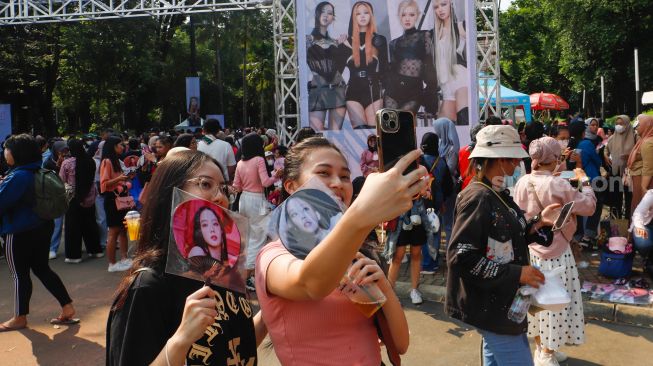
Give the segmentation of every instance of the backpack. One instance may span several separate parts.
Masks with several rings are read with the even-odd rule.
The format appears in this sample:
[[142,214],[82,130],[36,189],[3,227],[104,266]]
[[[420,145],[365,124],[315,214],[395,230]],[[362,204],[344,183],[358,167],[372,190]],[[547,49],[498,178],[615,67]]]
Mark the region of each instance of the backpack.
[[68,208],[68,201],[66,195],[66,191],[64,183],[54,171],[46,169],[40,169],[34,172],[34,191],[35,202],[33,208],[34,212],[41,218],[45,220],[51,220],[63,216],[66,212]]

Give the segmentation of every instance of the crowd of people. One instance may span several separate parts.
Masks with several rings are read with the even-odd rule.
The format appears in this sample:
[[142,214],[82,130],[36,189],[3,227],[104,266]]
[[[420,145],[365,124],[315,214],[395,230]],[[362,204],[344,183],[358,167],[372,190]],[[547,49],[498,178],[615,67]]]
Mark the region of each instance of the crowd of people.
[[[185,361],[218,357],[217,365],[237,360],[256,360],[256,349],[268,333],[281,364],[344,364],[381,365],[380,338],[392,361],[408,350],[409,341],[408,323],[394,289],[404,257],[410,256],[411,303],[423,303],[418,278],[440,271],[442,243],[447,269],[445,313],[477,328],[483,339],[484,365],[532,364],[555,365],[566,358],[560,348],[585,342],[577,246],[595,249],[604,205],[617,217],[632,218],[632,241],[645,260],[645,270],[653,274],[653,182],[653,116],[639,115],[634,123],[626,116],[617,117],[614,129],[602,127],[599,118],[574,118],[547,126],[537,121],[516,127],[493,116],[471,129],[471,144],[461,147],[454,123],[445,117],[434,121],[433,130],[423,136],[419,148],[403,157],[392,169],[380,173],[376,136],[370,135],[359,161],[363,177],[352,177],[347,158],[337,147],[310,128],[300,130],[292,147],[282,146],[274,129],[224,130],[216,120],[207,120],[198,131],[157,131],[135,136],[106,129],[101,134],[50,140],[25,134],[10,136],[3,145],[3,178],[0,188],[0,210],[5,252],[16,290],[14,317],[0,325],[0,332],[26,328],[31,288],[30,269],[63,307],[53,324],[79,323],[67,289],[47,261],[57,257],[63,231],[65,262],[74,265],[83,261],[82,242],[89,260],[106,257],[109,272],[126,272],[112,304],[107,330],[107,365],[182,365]],[[257,294],[261,310],[253,315],[247,295],[165,273],[172,212],[172,191],[177,188],[248,218],[245,288]],[[267,237],[271,210],[313,178],[319,180],[348,209],[304,258],[298,258],[279,241]],[[572,300],[562,311],[539,311],[518,322],[507,316],[517,292],[524,286],[539,287],[544,281],[543,271],[564,267],[563,283]],[[52,221],[38,216],[33,208],[34,176],[41,167],[58,173],[69,197],[68,212]],[[375,283],[387,300],[378,314],[367,318],[345,297],[340,283],[344,272],[359,285]],[[123,220],[128,210],[141,211],[141,235],[131,251]],[[388,232],[382,257],[359,249],[381,223]],[[557,231],[550,230],[562,204],[574,201],[570,221]],[[532,356],[527,337],[535,338],[537,350]],[[416,160],[420,167],[405,174],[403,170]]]

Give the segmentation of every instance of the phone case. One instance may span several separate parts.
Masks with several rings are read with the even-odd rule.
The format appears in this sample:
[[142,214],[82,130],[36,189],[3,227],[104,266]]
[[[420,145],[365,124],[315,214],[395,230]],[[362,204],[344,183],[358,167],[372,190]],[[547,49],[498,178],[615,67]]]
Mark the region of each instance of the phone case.
[[[415,116],[412,112],[408,111],[394,110],[398,116],[399,129],[394,133],[386,132],[381,129],[381,120],[382,112],[389,109],[381,109],[376,113],[377,142],[379,159],[380,171],[386,171],[390,169],[406,154],[416,149]],[[407,173],[418,168],[417,162],[412,162],[404,172]]]

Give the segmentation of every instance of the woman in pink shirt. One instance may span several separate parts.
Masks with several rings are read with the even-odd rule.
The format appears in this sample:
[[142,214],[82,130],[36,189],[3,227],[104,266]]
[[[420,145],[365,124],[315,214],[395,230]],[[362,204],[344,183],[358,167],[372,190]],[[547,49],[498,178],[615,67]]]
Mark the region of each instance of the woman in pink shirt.
[[242,192],[239,201],[239,213],[249,218],[249,236],[246,257],[247,281],[246,285],[249,291],[255,291],[254,279],[251,277],[254,271],[254,266],[257,254],[265,242],[268,222],[269,205],[264,193],[264,188],[268,187],[278,180],[278,174],[282,173],[275,171],[271,178],[267,172],[264,156],[263,139],[257,133],[250,133],[242,139],[242,159],[237,163],[233,185],[237,191]]
[[[343,275],[347,273],[358,284],[376,283],[387,299],[380,311],[387,321],[386,344],[394,344],[397,354],[406,353],[409,341],[408,328],[403,310],[389,282],[376,262],[357,252],[372,229],[380,223],[391,219],[410,209],[413,197],[426,189],[426,182],[421,179],[428,174],[423,166],[403,176],[405,168],[422,154],[417,150],[408,154],[386,173],[369,175],[361,192],[327,236],[303,260],[293,256],[278,240],[267,244],[258,255],[256,267],[256,288],[265,323],[269,331],[277,356],[283,365],[348,365],[377,366],[381,364],[379,339],[373,318],[366,318],[338,288]],[[324,138],[314,137],[305,140],[293,147],[285,158],[284,187],[290,195],[312,178],[320,179],[345,206],[351,204],[353,188],[347,161],[339,150]]]
[[564,283],[571,297],[571,303],[562,312],[542,311],[533,316],[529,315],[528,337],[535,337],[537,348],[534,358],[536,364],[556,364],[566,358],[563,353],[557,351],[565,344],[578,345],[584,343],[584,320],[579,278],[575,261],[569,244],[576,230],[576,216],[590,216],[595,210],[596,198],[584,171],[579,168],[575,170],[576,178],[581,186],[581,190],[572,187],[569,181],[553,175],[560,159],[561,149],[556,139],[549,137],[544,137],[530,142],[529,153],[532,159],[532,173],[522,177],[516,184],[514,193],[515,201],[525,212],[526,219],[530,219],[551,204],[564,204],[573,200],[574,204],[570,220],[559,231],[555,232],[551,245],[547,247],[536,244],[529,245],[531,264],[542,270],[551,270],[561,266],[565,267]]

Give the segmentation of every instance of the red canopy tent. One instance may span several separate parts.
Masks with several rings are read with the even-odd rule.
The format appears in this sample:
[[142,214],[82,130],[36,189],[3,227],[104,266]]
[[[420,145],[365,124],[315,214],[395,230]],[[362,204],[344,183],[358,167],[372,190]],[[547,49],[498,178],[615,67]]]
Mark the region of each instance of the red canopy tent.
[[531,109],[536,110],[565,110],[569,109],[569,104],[561,97],[555,94],[549,93],[539,92],[541,93],[535,93],[530,95],[530,99]]

